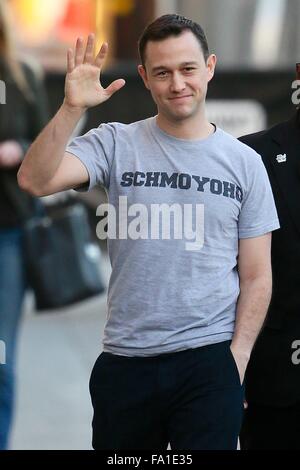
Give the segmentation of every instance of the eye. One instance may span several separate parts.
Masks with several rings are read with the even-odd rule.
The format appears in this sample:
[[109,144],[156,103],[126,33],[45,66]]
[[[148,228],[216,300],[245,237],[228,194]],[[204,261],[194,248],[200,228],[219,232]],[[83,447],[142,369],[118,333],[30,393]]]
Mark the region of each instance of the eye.
[[190,72],[196,69],[194,68],[196,67],[185,67],[184,70],[188,72]]
[[165,77],[167,75],[167,71],[162,71],[158,73],[157,76],[160,77]]

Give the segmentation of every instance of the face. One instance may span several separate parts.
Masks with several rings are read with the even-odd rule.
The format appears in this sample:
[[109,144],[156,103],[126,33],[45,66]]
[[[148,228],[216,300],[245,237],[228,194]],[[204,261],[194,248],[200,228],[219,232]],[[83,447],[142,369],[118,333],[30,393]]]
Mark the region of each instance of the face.
[[212,79],[214,72],[216,60],[216,56],[212,54],[208,58],[206,64],[204,57],[199,41],[191,31],[185,31],[178,36],[171,36],[161,41],[149,41],[146,46],[145,55],[145,68],[141,65],[137,68],[144,82],[145,86],[149,89],[158,108],[158,113],[171,122],[176,122],[188,119],[197,115],[202,112],[206,95],[208,82]]

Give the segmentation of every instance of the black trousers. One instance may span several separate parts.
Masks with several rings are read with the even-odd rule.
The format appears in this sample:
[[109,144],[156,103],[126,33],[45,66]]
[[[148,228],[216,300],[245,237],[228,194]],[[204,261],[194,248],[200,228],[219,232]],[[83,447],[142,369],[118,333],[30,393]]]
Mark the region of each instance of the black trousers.
[[276,407],[262,406],[253,404],[249,404],[245,412],[240,438],[241,450],[300,450],[300,401],[298,404],[286,407]]
[[241,385],[238,371],[230,349],[230,340],[194,349],[151,357],[129,357],[119,356],[104,352],[98,357],[92,372],[90,382],[90,391],[94,410],[93,425],[93,448],[110,450],[131,449],[165,450],[170,442],[171,450],[235,450],[242,421],[244,389]]

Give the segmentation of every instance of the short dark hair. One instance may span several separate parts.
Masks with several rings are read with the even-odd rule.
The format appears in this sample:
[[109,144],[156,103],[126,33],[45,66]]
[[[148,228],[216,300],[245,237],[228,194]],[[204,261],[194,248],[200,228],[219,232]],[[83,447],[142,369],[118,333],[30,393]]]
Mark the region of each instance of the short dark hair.
[[197,23],[183,16],[175,14],[168,14],[161,16],[151,23],[147,25],[139,39],[138,44],[139,55],[142,64],[145,65],[145,50],[148,41],[159,41],[169,37],[170,36],[179,36],[183,31],[190,30],[195,35],[199,42],[206,62],[209,55],[208,43],[204,32],[201,26]]

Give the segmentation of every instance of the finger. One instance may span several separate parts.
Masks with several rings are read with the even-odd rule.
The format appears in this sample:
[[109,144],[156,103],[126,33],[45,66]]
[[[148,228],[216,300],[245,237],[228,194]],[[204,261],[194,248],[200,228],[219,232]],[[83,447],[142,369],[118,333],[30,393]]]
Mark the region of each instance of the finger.
[[70,73],[72,72],[75,66],[74,58],[74,54],[72,49],[70,47],[67,52],[67,72]]
[[77,40],[76,44],[75,53],[75,66],[81,65],[83,61],[84,51],[83,40],[80,36]]
[[104,60],[108,50],[108,45],[107,43],[103,43],[95,59],[94,64],[95,65],[100,68],[102,67]]
[[125,84],[126,83],[124,79],[118,79],[113,82],[104,90],[108,97],[112,96],[115,92],[121,89]]
[[86,63],[92,63],[92,62],[94,58],[94,34],[90,33],[88,37],[85,53],[83,62]]

